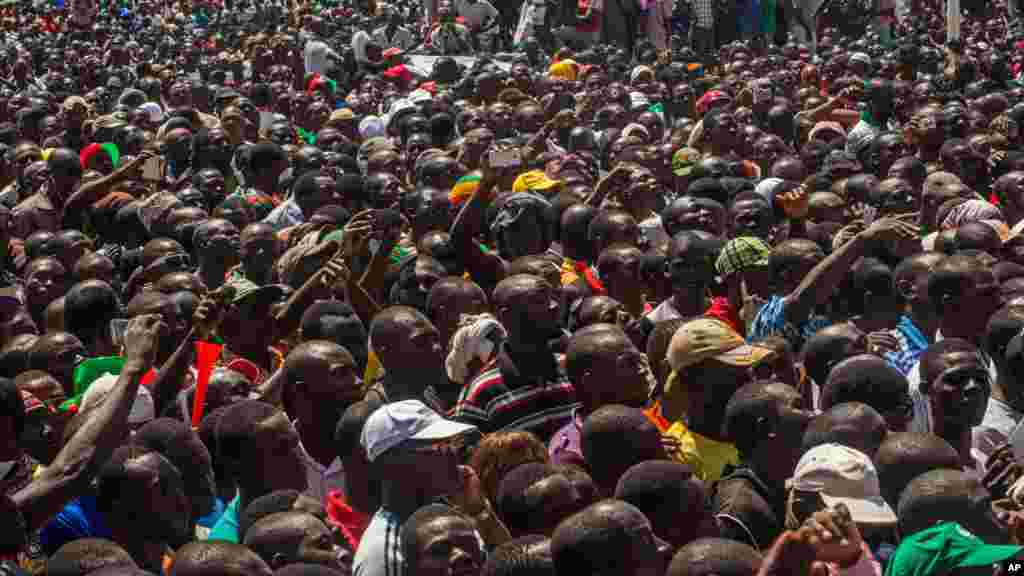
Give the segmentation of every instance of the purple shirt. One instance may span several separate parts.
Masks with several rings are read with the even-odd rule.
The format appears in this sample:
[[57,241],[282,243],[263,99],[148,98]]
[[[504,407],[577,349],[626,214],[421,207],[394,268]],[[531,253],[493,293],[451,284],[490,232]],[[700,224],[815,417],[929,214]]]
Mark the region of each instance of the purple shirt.
[[580,466],[585,466],[585,462],[580,445],[583,420],[578,411],[574,409],[571,421],[566,424],[555,433],[549,443],[549,452],[551,463],[556,465],[569,464]]

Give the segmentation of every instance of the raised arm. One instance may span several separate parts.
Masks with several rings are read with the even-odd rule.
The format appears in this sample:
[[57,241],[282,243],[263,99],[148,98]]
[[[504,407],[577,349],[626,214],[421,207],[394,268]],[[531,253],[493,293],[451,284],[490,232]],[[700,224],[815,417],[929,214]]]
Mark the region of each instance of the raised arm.
[[86,419],[57,455],[52,463],[29,485],[12,495],[12,499],[25,518],[29,529],[36,530],[63,508],[68,501],[84,491],[90,484],[95,474],[117,447],[128,435],[127,417],[135,401],[142,376],[153,366],[160,337],[166,334],[167,328],[158,315],[144,315],[131,319],[125,334],[125,363],[114,388],[94,409],[76,417]]
[[145,150],[132,160],[124,164],[110,174],[93,181],[84,184],[65,201],[63,208],[66,219],[69,215],[80,222],[80,214],[84,213],[91,205],[110,192],[112,187],[123,181],[134,177],[145,162],[153,156],[154,152]]
[[481,159],[482,175],[480,185],[465,203],[457,215],[450,229],[450,235],[460,260],[470,274],[479,283],[494,285],[505,276],[506,262],[494,251],[484,251],[476,240],[482,233],[481,227],[487,208],[494,198],[496,185],[499,179],[497,174],[490,166],[489,155],[485,153]]
[[833,296],[835,290],[854,263],[864,254],[866,247],[874,242],[918,237],[918,231],[912,222],[898,218],[884,218],[874,222],[871,226],[856,235],[848,242],[828,256],[807,274],[796,289],[786,297],[785,308],[787,320],[798,322],[805,320],[813,308],[826,302]]

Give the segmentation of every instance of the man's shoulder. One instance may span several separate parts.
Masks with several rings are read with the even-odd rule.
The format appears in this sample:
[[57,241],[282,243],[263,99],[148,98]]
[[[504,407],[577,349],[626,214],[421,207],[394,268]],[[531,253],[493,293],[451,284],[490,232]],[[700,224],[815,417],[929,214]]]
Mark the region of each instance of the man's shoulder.
[[465,388],[471,393],[478,392],[489,389],[504,387],[505,383],[503,375],[499,365],[496,363],[490,367],[471,379]]

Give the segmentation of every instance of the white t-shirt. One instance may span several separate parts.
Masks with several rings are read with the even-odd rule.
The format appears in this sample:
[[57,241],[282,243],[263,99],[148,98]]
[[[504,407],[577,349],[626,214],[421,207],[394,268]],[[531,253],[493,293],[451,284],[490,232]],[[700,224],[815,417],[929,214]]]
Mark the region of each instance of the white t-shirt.
[[464,18],[467,25],[472,29],[480,29],[490,19],[497,18],[499,14],[495,7],[486,0],[478,0],[471,5],[467,0],[456,0],[455,5],[458,15]]

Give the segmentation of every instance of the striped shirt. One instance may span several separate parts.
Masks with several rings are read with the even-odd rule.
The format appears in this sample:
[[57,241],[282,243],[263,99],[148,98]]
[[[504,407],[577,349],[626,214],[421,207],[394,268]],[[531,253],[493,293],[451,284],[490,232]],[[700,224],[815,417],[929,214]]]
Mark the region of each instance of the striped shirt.
[[375,514],[363,534],[353,560],[353,576],[402,576],[404,572],[404,561],[401,550],[399,536],[402,520],[397,514],[381,508]]
[[559,366],[553,354],[539,360],[535,357],[514,359],[507,345],[502,345],[501,351],[482,372],[463,389],[452,415],[454,419],[475,425],[483,433],[506,431],[530,431],[546,441],[571,420],[573,411],[577,406],[575,390]]

